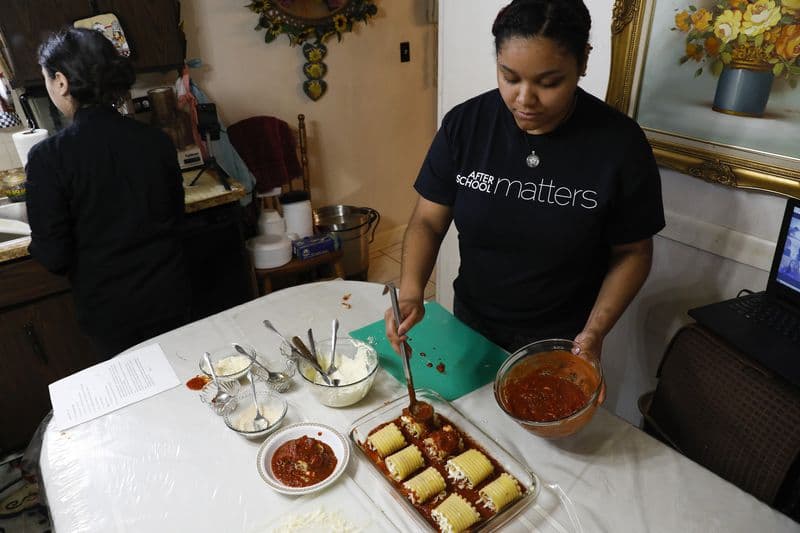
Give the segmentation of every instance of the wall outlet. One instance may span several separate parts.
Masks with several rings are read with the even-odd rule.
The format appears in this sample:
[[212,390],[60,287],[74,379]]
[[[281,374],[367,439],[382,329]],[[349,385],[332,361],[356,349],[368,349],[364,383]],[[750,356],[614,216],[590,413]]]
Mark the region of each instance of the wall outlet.
[[410,62],[410,42],[400,42],[400,62]]

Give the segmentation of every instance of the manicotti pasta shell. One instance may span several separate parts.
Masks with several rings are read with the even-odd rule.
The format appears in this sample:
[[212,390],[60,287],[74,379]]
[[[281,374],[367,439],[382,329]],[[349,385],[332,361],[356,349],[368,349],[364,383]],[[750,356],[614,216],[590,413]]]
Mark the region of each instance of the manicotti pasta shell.
[[404,436],[396,424],[390,423],[379,430],[368,436],[367,440],[372,448],[383,458],[404,447],[406,443]]
[[494,469],[493,465],[485,455],[476,449],[469,449],[461,454],[448,460],[446,464],[448,475],[456,484],[461,485],[466,482],[467,486],[472,488],[491,475]]
[[433,467],[428,467],[419,474],[410,479],[403,484],[405,488],[409,491],[409,497],[412,503],[416,504],[426,502],[432,497],[444,491],[446,487],[445,481],[441,474]]
[[516,480],[510,475],[506,473],[502,473],[499,477],[479,490],[480,497],[479,502],[489,509],[495,512],[499,512],[509,504],[513,502],[521,496],[520,487]]
[[480,519],[480,515],[474,507],[461,496],[456,493],[452,493],[440,504],[432,510],[431,515],[443,533],[457,533],[465,530],[475,523]]
[[403,481],[410,475],[420,468],[424,466],[424,460],[421,452],[417,446],[413,444],[391,455],[385,459],[385,464],[391,476],[398,481]]

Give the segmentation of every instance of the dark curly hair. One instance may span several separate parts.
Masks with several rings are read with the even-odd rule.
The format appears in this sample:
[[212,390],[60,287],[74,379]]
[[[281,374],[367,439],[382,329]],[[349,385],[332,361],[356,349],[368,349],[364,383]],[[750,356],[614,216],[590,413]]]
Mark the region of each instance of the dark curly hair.
[[591,17],[588,9],[582,0],[515,0],[499,11],[492,27],[492,33],[495,38],[496,53],[498,53],[507,40],[516,37],[530,38],[541,37],[551,39],[575,57],[579,63],[583,64],[591,26]]
[[69,82],[69,93],[81,107],[85,106],[114,104],[128,91],[135,81],[135,74],[131,63],[127,58],[120,56],[114,46],[102,33],[90,29],[67,27],[49,36],[40,46],[38,51],[39,63],[51,78],[55,76],[56,72],[61,72]]

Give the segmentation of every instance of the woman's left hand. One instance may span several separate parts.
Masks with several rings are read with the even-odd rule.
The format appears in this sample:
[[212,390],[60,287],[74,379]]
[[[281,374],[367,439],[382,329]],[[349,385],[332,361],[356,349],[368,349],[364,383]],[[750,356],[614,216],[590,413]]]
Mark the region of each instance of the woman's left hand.
[[[571,351],[576,355],[583,354],[587,356],[595,356],[600,362],[601,358],[603,337],[591,330],[584,330],[575,337],[574,342],[578,345]],[[602,404],[605,401],[606,389],[605,381],[603,381],[602,388],[598,397],[598,404]]]

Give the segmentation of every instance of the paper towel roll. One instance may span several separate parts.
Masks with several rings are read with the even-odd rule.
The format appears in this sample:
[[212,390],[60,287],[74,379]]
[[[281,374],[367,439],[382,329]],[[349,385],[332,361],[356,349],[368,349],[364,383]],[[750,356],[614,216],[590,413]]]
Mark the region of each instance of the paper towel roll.
[[25,167],[27,163],[27,158],[29,150],[36,144],[48,136],[48,131],[44,129],[38,129],[32,130],[26,129],[26,130],[12,134],[12,139],[23,167]]

